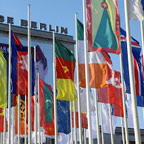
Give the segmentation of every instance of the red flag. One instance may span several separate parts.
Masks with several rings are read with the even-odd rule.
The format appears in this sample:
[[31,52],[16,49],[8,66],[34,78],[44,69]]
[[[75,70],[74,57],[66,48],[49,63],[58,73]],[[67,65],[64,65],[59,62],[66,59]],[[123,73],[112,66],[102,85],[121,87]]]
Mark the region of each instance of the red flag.
[[122,89],[120,83],[120,73],[115,71],[112,77],[108,82],[108,85],[106,87],[97,89],[98,95],[98,102],[107,103],[113,104],[114,116],[118,116],[122,117],[124,116],[123,114],[123,110],[122,95]]
[[[81,113],[82,127],[83,128],[89,129],[88,128],[88,122],[87,118],[86,113]],[[78,116],[78,112],[76,112],[76,128],[79,128],[79,121]],[[73,128],[74,126],[74,113],[72,111],[72,116]]]

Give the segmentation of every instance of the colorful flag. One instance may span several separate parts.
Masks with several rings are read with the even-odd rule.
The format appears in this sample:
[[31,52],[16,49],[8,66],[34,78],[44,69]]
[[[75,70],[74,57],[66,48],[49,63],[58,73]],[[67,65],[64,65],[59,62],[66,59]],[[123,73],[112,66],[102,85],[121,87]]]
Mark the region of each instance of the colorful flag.
[[143,20],[144,18],[144,14],[143,10],[144,2],[143,0],[128,0],[128,7],[129,19],[138,20]]
[[40,121],[41,125],[45,130],[45,134],[51,136],[55,134],[54,127],[54,102],[52,89],[50,85],[46,84],[43,80],[39,79],[39,83],[40,97]]
[[[107,84],[107,82],[111,76],[109,74],[110,70],[111,72],[112,62],[109,55],[105,52],[88,52],[88,57],[89,75],[89,84],[90,88],[98,88],[105,87]],[[79,58],[79,73],[80,83],[80,87],[86,88],[85,70],[85,66],[84,49],[84,41],[82,33],[83,33],[83,27],[82,23],[78,20],[77,22],[78,26],[78,40]]]
[[98,97],[98,102],[105,103],[113,104],[114,114],[112,115],[122,117],[124,116],[123,111],[122,95],[122,90],[120,82],[120,73],[116,71],[113,74],[113,75],[110,81],[108,81],[108,85],[106,87],[97,89]]
[[[14,39],[17,52],[17,63],[16,65],[12,65],[12,66],[17,67],[17,73],[16,71],[17,77],[17,94],[23,95],[28,94],[28,51],[26,47],[23,47],[20,41],[16,36],[15,34],[12,34],[12,36]],[[32,58],[31,62],[32,60],[32,68],[31,66],[32,74],[32,86],[31,84],[32,90],[32,95],[34,95],[34,62]]]
[[57,40],[55,40],[56,58],[56,65],[57,79],[56,81],[58,94],[57,97],[58,100],[63,100],[70,101],[77,100],[77,97],[75,92],[74,77],[75,61],[75,59],[73,53],[67,48]]
[[[134,70],[135,85],[137,98],[137,105],[140,106],[144,106],[144,85],[143,80],[142,71],[141,54],[140,56],[141,52],[141,48],[138,41],[137,41],[133,38],[131,36],[131,42],[133,58]],[[126,93],[131,93],[130,88],[130,81],[129,76],[128,63],[127,46],[126,37],[126,33],[122,28],[121,31],[121,40],[122,56],[123,66],[124,74],[124,78],[126,89]]]
[[0,108],[6,108],[7,106],[7,64],[6,60],[2,51],[0,51]]
[[70,121],[70,102],[68,101],[63,101],[57,100],[57,118],[58,128],[58,132],[68,134],[71,132]]
[[103,51],[103,50],[107,52],[118,54],[120,53],[120,18],[118,8],[117,0],[96,0],[98,1],[92,0],[87,0],[87,21],[88,39],[88,47],[89,51]]

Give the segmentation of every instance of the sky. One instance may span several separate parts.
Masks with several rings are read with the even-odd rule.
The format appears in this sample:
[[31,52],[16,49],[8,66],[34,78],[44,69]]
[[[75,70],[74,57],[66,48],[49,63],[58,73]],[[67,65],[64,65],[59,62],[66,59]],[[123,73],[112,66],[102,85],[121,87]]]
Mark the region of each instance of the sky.
[[[20,19],[27,19],[27,5],[30,4],[31,6],[31,10],[30,8],[31,14],[31,21],[35,21],[39,23],[44,23],[48,25],[50,24],[54,27],[58,25],[59,26],[67,27],[68,29],[68,34],[73,36],[75,40],[75,14],[77,11],[78,17],[82,22],[83,20],[83,15],[82,0],[0,0],[0,15],[4,16],[5,18],[5,24],[6,22],[6,18],[7,16],[14,17],[14,21],[15,25],[20,25]],[[137,21],[130,21],[130,23],[131,35],[141,43],[140,23]],[[118,0],[118,4],[121,22],[121,26],[124,30],[125,28],[125,24],[124,5],[123,0]],[[117,55],[111,54],[111,56],[113,63],[115,69],[119,71],[120,71],[119,60],[119,56]],[[140,114],[140,122],[143,119],[142,114]],[[144,126],[141,122],[139,127],[144,128]],[[139,107],[139,113],[142,113],[141,109]]]

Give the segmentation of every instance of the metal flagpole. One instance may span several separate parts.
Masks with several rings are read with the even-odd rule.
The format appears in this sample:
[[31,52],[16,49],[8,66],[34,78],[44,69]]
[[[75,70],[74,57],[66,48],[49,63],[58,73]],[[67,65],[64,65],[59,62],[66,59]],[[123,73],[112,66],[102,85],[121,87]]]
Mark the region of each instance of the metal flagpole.
[[127,119],[126,108],[125,101],[125,97],[124,84],[124,79],[123,68],[122,57],[122,53],[120,53],[120,62],[121,76],[122,90],[122,94],[123,104],[124,118],[125,128],[126,142],[126,144],[129,144],[129,136],[128,132]]
[[40,144],[41,140],[40,141],[41,137],[40,132],[41,132],[40,127],[40,96],[39,83],[39,72],[38,74],[38,125],[39,139],[39,144]]
[[76,114],[75,105],[75,101],[73,101],[73,111],[74,109],[73,113],[74,125],[74,132],[75,140],[75,144],[77,144],[77,134],[76,121]]
[[112,117],[111,112],[112,114],[111,109],[111,104],[109,104],[109,118],[110,126],[111,138],[111,144],[114,144],[113,129],[112,124]]
[[[144,61],[144,34],[143,21],[140,21],[141,28],[141,32],[142,44],[143,57],[143,63]],[[142,108],[143,110],[143,118],[144,116],[144,108]]]
[[79,56],[78,45],[78,41],[77,26],[77,12],[75,15],[75,22],[76,36],[76,63],[77,77],[77,89],[78,103],[78,112],[79,126],[79,143],[82,144],[82,131],[81,116],[81,111],[80,98],[80,94],[79,79]]
[[71,126],[71,144],[73,144],[73,129],[72,116],[72,102],[70,102],[70,114]]
[[18,93],[18,110],[17,112],[18,116],[18,120],[17,118],[18,122],[18,144],[20,144],[20,95]]
[[101,119],[101,132],[102,140],[102,144],[104,144],[104,139],[103,126],[103,121],[102,108],[102,104],[100,102],[100,107]]
[[30,30],[30,5],[28,5],[28,144],[31,144],[31,93],[32,95],[31,90],[31,83],[32,85],[31,80],[31,45]]
[[35,81],[35,118],[34,116],[35,122],[34,120],[35,124],[35,144],[37,144],[37,77],[36,64],[36,46],[34,46],[34,57],[35,71],[35,78],[36,76]]
[[91,125],[91,118],[90,105],[89,90],[90,90],[89,85],[89,77],[88,62],[88,54],[87,39],[87,35],[86,28],[87,30],[86,25],[86,4],[85,0],[83,0],[83,15],[84,31],[84,47],[85,61],[85,65],[86,81],[86,93],[87,109],[88,123],[89,139],[89,144],[93,144],[92,134]]
[[96,119],[97,133],[97,143],[100,144],[101,143],[100,140],[100,135],[99,124],[99,120],[98,109],[97,96],[97,89],[95,89],[95,103],[96,115]]
[[14,108],[12,108],[12,144],[14,144]]
[[124,127],[123,118],[121,118],[121,122],[122,132],[122,136],[123,144],[125,144],[125,138]]
[[26,94],[25,97],[25,144],[27,144],[27,105]]
[[139,127],[138,114],[137,107],[136,92],[135,88],[134,75],[134,71],[133,64],[132,55],[131,42],[130,31],[129,27],[128,12],[128,7],[127,0],[124,0],[125,6],[125,17],[126,27],[127,39],[126,37],[127,41],[127,45],[128,57],[129,68],[130,78],[130,86],[131,92],[132,102],[132,106],[133,118],[134,126],[135,138],[136,144],[140,144],[141,142],[140,132]]
[[54,114],[55,128],[55,144],[59,143],[58,142],[57,131],[57,108],[56,93],[56,63],[55,48],[55,34],[53,31],[53,82],[54,96]]
[[3,137],[4,144],[6,143],[6,108],[4,108],[4,139]]
[[12,56],[11,49],[11,24],[9,24],[9,76],[8,80],[9,78],[8,85],[8,144],[12,143],[11,142],[11,126],[10,128],[11,122],[11,54]]

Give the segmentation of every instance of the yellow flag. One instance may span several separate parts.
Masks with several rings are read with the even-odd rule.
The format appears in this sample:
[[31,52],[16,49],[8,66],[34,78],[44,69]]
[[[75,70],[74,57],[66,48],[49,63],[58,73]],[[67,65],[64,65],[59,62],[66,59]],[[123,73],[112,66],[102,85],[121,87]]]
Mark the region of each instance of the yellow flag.
[[7,106],[7,64],[6,59],[5,59],[2,51],[0,51],[0,108],[6,108]]

